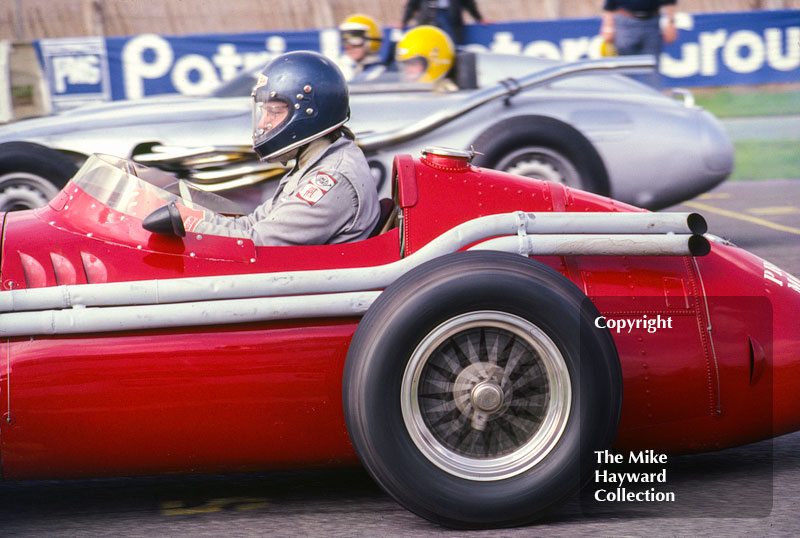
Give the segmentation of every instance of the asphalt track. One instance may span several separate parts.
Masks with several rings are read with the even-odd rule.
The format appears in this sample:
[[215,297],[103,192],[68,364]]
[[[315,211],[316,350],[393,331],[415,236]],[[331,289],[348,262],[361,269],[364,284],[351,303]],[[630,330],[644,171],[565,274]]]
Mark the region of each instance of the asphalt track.
[[[573,500],[546,520],[526,528],[468,532],[455,532],[440,528],[406,511],[381,491],[361,469],[176,477],[33,482],[0,484],[0,536],[138,536],[204,537],[215,536],[453,536],[508,537],[527,536],[799,536],[800,524],[800,433],[719,452],[669,458],[667,489],[677,492],[679,503],[638,503],[633,506],[605,506]],[[731,182],[671,210],[700,212],[708,219],[710,232],[729,239],[795,275],[800,275],[800,180],[775,180],[756,182]]]

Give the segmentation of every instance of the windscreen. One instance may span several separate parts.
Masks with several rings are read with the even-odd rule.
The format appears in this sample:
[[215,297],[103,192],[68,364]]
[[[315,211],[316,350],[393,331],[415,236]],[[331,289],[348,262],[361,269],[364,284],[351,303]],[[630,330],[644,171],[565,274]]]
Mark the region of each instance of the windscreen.
[[143,219],[156,209],[173,201],[193,209],[203,209],[222,214],[235,215],[243,213],[237,205],[222,197],[202,190],[182,180],[158,170],[137,164],[125,159],[104,155],[95,154],[89,158],[72,179],[71,183],[111,209],[136,218]]

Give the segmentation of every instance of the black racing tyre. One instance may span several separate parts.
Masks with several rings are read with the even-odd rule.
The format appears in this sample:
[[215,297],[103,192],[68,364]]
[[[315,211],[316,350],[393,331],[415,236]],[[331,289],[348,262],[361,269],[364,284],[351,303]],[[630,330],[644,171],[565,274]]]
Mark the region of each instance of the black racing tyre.
[[34,208],[42,206],[55,196],[78,169],[74,162],[66,156],[50,148],[30,142],[10,142],[0,144],[0,212]]
[[460,529],[524,525],[558,507],[589,479],[594,468],[594,451],[608,448],[614,439],[621,411],[622,383],[618,356],[609,332],[593,326],[598,312],[578,288],[555,270],[522,256],[496,252],[462,252],[442,257],[417,267],[388,287],[370,308],[359,325],[350,346],[344,368],[343,401],[348,433],[361,461],[376,481],[403,506],[423,517],[443,525]]
[[555,119],[542,116],[520,116],[504,120],[490,127],[475,139],[472,145],[475,151],[483,154],[474,159],[475,165],[516,174],[560,183],[606,196],[610,195],[610,184],[605,166],[595,147],[574,127]]

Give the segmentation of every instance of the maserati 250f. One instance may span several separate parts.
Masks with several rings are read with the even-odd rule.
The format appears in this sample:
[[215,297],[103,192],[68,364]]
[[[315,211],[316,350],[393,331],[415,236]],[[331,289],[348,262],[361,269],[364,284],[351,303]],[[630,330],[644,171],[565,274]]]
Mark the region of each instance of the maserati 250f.
[[250,240],[184,233],[176,204],[235,214],[236,209],[205,193],[169,183],[173,178],[125,160],[93,155],[53,201],[42,208],[3,214],[0,271],[0,456],[3,480],[236,471],[363,464],[378,483],[402,505],[428,519],[458,528],[525,524],[558,506],[592,476],[596,451],[614,448],[674,453],[715,450],[800,429],[800,337],[793,313],[800,311],[800,282],[758,257],[706,234],[705,221],[697,214],[653,213],[565,186],[476,167],[464,152],[431,148],[420,157],[396,156],[392,174],[393,196],[373,237],[352,244],[256,248]]

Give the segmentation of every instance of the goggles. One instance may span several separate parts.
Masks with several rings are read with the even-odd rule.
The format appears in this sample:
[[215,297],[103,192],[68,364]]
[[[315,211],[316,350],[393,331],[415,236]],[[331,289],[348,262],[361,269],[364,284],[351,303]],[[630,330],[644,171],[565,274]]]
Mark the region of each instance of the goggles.
[[346,46],[360,47],[365,45],[367,40],[363,31],[343,31],[340,36],[343,44]]

